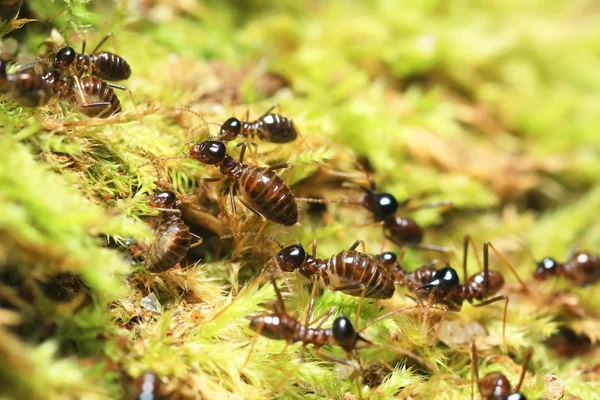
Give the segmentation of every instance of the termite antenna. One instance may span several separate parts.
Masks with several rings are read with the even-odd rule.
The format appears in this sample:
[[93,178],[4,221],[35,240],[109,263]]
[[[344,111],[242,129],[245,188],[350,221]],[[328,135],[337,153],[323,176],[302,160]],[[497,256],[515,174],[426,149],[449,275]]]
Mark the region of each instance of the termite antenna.
[[[207,140],[212,140],[212,137],[210,133],[209,124],[200,114],[190,109],[184,108],[176,108],[173,110],[178,111],[182,111],[190,113],[195,115],[200,118],[203,122],[206,130],[207,132]],[[194,128],[189,132],[191,133],[196,129],[198,128]]]
[[22,66],[18,69],[18,72],[21,72],[32,67],[33,65],[45,62],[49,63],[52,61],[49,59],[44,58],[46,59],[39,59],[29,63]]
[[538,259],[536,258],[531,250],[531,249],[527,240],[521,237],[517,237],[514,239],[516,243],[524,249],[526,253],[532,261],[533,263],[537,263]]
[[220,236],[220,239],[224,239],[236,237],[247,236],[261,236],[269,239],[275,243],[283,250],[284,246],[277,240],[271,236],[265,234],[253,232],[239,232],[241,233],[236,233]]
[[155,159],[157,160],[161,160],[176,159],[184,159],[191,158],[188,156],[169,156],[167,157],[162,157]]
[[325,199],[309,198],[295,197],[296,201],[307,202],[305,203],[324,204],[331,204],[329,203],[346,205],[359,207],[363,207],[362,203],[356,201],[350,200],[333,200]]

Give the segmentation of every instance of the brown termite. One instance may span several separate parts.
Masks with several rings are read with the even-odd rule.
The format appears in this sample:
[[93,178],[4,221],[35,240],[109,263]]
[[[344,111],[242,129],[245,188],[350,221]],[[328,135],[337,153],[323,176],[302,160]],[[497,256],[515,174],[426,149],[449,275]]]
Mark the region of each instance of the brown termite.
[[73,76],[62,78],[57,70],[50,70],[42,77],[48,86],[59,98],[71,103],[80,112],[89,117],[106,118],[121,112],[121,105],[119,100],[112,88],[117,88],[123,90],[127,90],[125,87],[105,82],[98,78],[91,76],[81,77],[83,68],[78,76]]
[[527,398],[520,392],[525,376],[529,362],[532,356],[533,350],[530,346],[528,350],[522,365],[522,370],[519,381],[514,390],[511,390],[510,382],[506,376],[499,372],[493,372],[486,374],[483,378],[479,379],[478,358],[475,341],[473,338],[471,342],[472,364],[471,395],[471,399],[474,400],[474,380],[476,380],[479,392],[482,400],[527,400]]
[[[182,261],[191,247],[197,246],[202,243],[202,239],[190,232],[188,227],[181,218],[181,212],[179,208],[180,203],[174,192],[164,191],[153,195],[150,202],[151,206],[162,212],[156,235],[157,239],[151,247],[146,256],[147,269],[151,272],[156,273],[163,272],[171,268]],[[196,237],[198,241],[192,244],[192,237]]]
[[562,263],[558,262],[554,258],[547,257],[538,263],[533,277],[537,280],[543,281],[555,276],[561,276],[577,285],[583,286],[592,284],[600,278],[600,257],[594,254],[587,252],[576,252],[570,256],[568,260]]
[[[285,340],[288,346],[300,342],[303,350],[308,344],[313,346],[313,353],[315,357],[349,366],[356,369],[355,365],[350,361],[354,358],[358,361],[359,369],[363,370],[357,351],[361,342],[370,347],[379,347],[398,352],[412,358],[433,371],[434,367],[424,359],[409,351],[392,346],[375,344],[361,335],[364,328],[359,331],[355,330],[350,320],[344,316],[339,316],[335,319],[331,328],[321,328],[326,321],[336,312],[334,306],[323,316],[315,327],[311,329],[311,313],[309,312],[304,323],[287,313],[285,307],[281,293],[274,280],[271,278],[277,298],[276,308],[274,313],[255,316],[250,322],[250,329],[262,336],[275,340]],[[344,350],[349,359],[343,359],[322,353],[318,350],[325,345],[338,346]],[[357,377],[357,385],[359,397],[362,398],[362,391]],[[252,347],[245,365],[248,363],[253,348]]]
[[[483,271],[471,276],[467,280],[467,261],[469,242],[475,248],[469,236],[465,236],[463,250],[463,272],[466,280],[464,284],[460,284],[458,273],[446,261],[446,266],[435,272],[428,283],[422,284],[414,289],[420,301],[428,300],[428,304],[441,304],[445,306],[441,319],[435,331],[431,344],[434,345],[445,315],[449,311],[460,311],[464,302],[467,301],[475,307],[480,307],[505,300],[503,323],[503,339],[505,339],[506,322],[509,298],[505,295],[490,297],[495,295],[504,285],[504,278],[498,271],[489,271],[489,247],[493,250],[498,258],[515,276],[526,292],[530,292],[514,269],[490,242],[485,242],[483,246]],[[477,300],[477,304],[472,303]]]
[[406,271],[401,265],[395,252],[385,252],[375,256],[376,260],[382,265],[393,278],[396,284],[413,288],[430,282],[433,276],[438,271],[435,267],[438,261],[434,260],[411,272]]
[[7,62],[0,59],[0,93],[5,94],[23,106],[30,107],[40,106],[46,104],[52,96],[52,90],[42,76],[32,71],[27,71],[21,70],[11,74],[7,73]]
[[[267,262],[267,268],[284,272],[298,272],[311,281],[311,293],[308,308],[308,314],[312,313],[318,280],[321,279],[329,290],[341,292],[351,296],[360,297],[356,318],[358,324],[363,298],[382,299],[388,299],[392,297],[395,290],[394,281],[384,268],[379,264],[375,258],[367,254],[356,251],[357,247],[362,244],[363,252],[365,245],[363,240],[357,240],[348,250],[344,250],[326,259],[316,258],[317,242],[313,239],[311,255],[307,253],[301,244],[296,244],[285,247],[271,236],[262,235],[276,243],[281,249],[279,253]],[[260,235],[252,232],[245,232],[236,234],[224,236],[222,238],[234,236]]]
[[278,105],[274,105],[255,121],[248,121],[249,117],[249,111],[247,112],[245,123],[234,117],[230,118],[222,124],[216,140],[221,141],[230,141],[239,136],[243,136],[249,139],[257,137],[263,141],[275,143],[287,143],[296,139],[298,132],[292,119],[287,118],[280,115],[271,113]]
[[[259,231],[260,233],[268,220],[285,226],[291,226],[297,224],[298,212],[295,197],[286,183],[274,171],[280,169],[292,167],[289,163],[280,164],[269,167],[261,167],[248,165],[243,163],[246,145],[242,146],[239,161],[228,155],[226,146],[223,142],[212,140],[208,128],[208,124],[204,120],[208,135],[208,140],[193,145],[189,150],[189,156],[182,158],[192,158],[202,163],[217,166],[222,174],[231,178],[230,195],[233,213],[236,213],[235,198],[235,192],[238,188],[241,195],[237,198],[250,210],[261,218],[263,224]],[[218,181],[222,178],[204,178],[203,181]],[[167,157],[171,158],[181,158],[179,157]]]
[[83,69],[89,70],[91,75],[102,80],[115,81],[125,80],[129,78],[131,74],[131,68],[127,62],[121,57],[112,53],[104,51],[97,53],[98,49],[113,35],[110,31],[98,44],[94,49],[91,54],[85,54],[86,40],[84,35],[81,53],[77,53],[72,47],[67,46],[57,51],[53,57],[49,59],[43,59],[37,60],[32,63],[49,62],[52,68],[60,71],[71,69],[76,74]]
[[[407,207],[411,198],[399,203],[393,194],[379,192],[371,175],[356,159],[354,162],[358,169],[365,173],[365,178],[369,183],[369,188],[357,186],[362,193],[358,201],[344,201],[300,198],[296,200],[312,203],[338,203],[344,205],[360,206],[371,212],[374,222],[361,226],[382,225],[385,237],[399,247],[409,247],[417,249],[447,253],[453,252],[446,247],[422,243],[424,236],[424,231],[418,223],[411,218],[395,215],[399,209],[408,212],[426,208],[442,207],[447,208],[452,206],[451,201],[442,201],[419,205],[412,207]],[[329,171],[333,175],[338,175],[346,178],[355,176],[343,172]],[[344,186],[356,186],[347,184]]]

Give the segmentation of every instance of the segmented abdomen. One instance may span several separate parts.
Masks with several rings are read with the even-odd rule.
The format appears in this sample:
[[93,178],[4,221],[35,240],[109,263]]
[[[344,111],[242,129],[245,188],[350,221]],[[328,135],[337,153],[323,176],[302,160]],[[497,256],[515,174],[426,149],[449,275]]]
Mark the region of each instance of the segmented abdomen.
[[307,328],[295,318],[290,315],[282,313],[276,313],[274,314],[262,315],[252,318],[250,325],[251,329],[261,335],[274,340],[285,340],[290,344],[301,342],[307,344],[311,344],[317,347],[327,344],[334,344],[333,336],[329,329],[315,329]]
[[281,116],[277,114],[268,114],[263,116],[253,123],[247,123],[244,130],[247,136],[257,136],[262,140],[274,143],[286,143],[295,140],[297,136],[297,130],[292,120]]
[[576,253],[571,260],[564,264],[564,273],[567,278],[579,285],[591,284],[600,279],[600,258],[591,253]]
[[395,279],[402,281],[404,285],[412,285],[419,286],[424,285],[431,282],[432,278],[436,271],[435,267],[431,265],[426,265],[411,272],[405,272],[401,280],[397,278]]
[[10,82],[10,97],[24,106],[31,107],[40,106],[48,102],[51,96],[51,90],[41,76],[39,75],[27,72],[21,72],[9,76],[8,78]]
[[146,258],[148,270],[155,273],[162,272],[171,268],[181,261],[185,256],[190,247],[191,241],[191,234],[186,224],[178,216],[173,216],[162,222],[158,229],[155,242],[150,249]]
[[262,167],[257,167],[244,165],[238,176],[240,186],[240,190],[244,200],[259,211],[265,218],[273,222],[288,226],[296,224],[298,217],[297,205],[294,196],[289,188],[281,178],[272,170]]
[[[118,98],[112,89],[105,82],[98,78],[92,77],[84,77],[79,80],[84,96],[82,100],[79,95],[79,90],[75,85],[72,89],[76,97],[76,105],[78,110],[87,116],[92,117],[98,117],[105,118],[121,112],[121,106]],[[97,107],[92,103],[103,103],[102,102],[111,103],[108,105],[98,105]],[[88,107],[83,107],[87,105]]]
[[131,74],[131,69],[128,63],[121,57],[115,54],[108,52],[100,52],[92,56],[93,71],[93,75],[103,80],[116,81],[128,79]]
[[[345,250],[330,258],[327,263],[327,273],[330,284],[333,287],[345,286],[355,284],[363,284],[366,289],[365,297],[370,298],[381,298],[386,299],[392,297],[395,290],[394,281],[384,268],[377,263],[375,259],[365,254],[355,251]],[[355,289],[342,290],[342,292],[353,296],[361,296],[363,289],[359,287]]]

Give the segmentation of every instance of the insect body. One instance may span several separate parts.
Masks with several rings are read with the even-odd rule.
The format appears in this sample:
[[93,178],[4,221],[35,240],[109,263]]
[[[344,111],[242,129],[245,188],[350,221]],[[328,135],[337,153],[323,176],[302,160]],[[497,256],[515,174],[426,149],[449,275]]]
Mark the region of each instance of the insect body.
[[77,72],[82,69],[89,68],[92,75],[102,80],[115,81],[124,80],[129,78],[131,74],[131,69],[128,63],[121,57],[115,54],[108,52],[102,52],[96,53],[100,47],[113,33],[108,33],[100,42],[92,52],[91,54],[85,54],[86,41],[84,37],[81,53],[77,53],[72,47],[67,46],[57,51],[51,61],[51,65],[53,69],[61,70],[74,67]]
[[278,255],[271,259],[270,264],[285,272],[293,272],[297,271],[314,282],[321,278],[329,289],[333,291],[340,291],[352,296],[386,299],[392,297],[395,290],[394,281],[385,269],[373,257],[355,250],[362,241],[356,241],[349,250],[345,250],[327,259],[316,258],[316,244],[313,240],[313,248],[312,255],[308,254],[301,245],[293,245],[282,248]]
[[[155,194],[152,198],[151,205],[163,212],[156,235],[157,239],[150,249],[146,257],[147,269],[152,272],[156,273],[165,271],[171,268],[183,260],[191,246],[192,236],[193,236],[188,227],[181,218],[181,211],[178,209],[179,203],[174,193],[166,191]],[[198,245],[200,241],[193,244]]]
[[[528,364],[531,358],[533,349],[530,347],[523,362],[521,375],[518,383],[514,390],[511,390],[510,382],[506,376],[499,372],[493,372],[486,374],[483,378],[479,379],[478,362],[478,356],[475,341],[472,339],[472,365],[473,377],[475,378],[482,400],[525,400],[527,399],[520,391],[527,369]],[[474,391],[472,391],[471,399],[474,399]]]
[[[445,267],[433,273],[429,282],[414,289],[421,301],[428,300],[430,304],[442,304],[446,306],[444,314],[448,311],[460,311],[464,302],[467,301],[475,307],[481,307],[501,300],[505,300],[503,324],[503,337],[505,337],[505,332],[508,302],[508,297],[504,295],[493,297],[504,285],[504,277],[498,272],[489,270],[489,247],[493,250],[498,257],[515,275],[526,291],[529,291],[512,267],[493,246],[490,242],[485,242],[483,248],[484,260],[483,271],[473,275],[466,280],[464,284],[460,284],[458,273],[447,262]],[[466,278],[467,253],[470,237],[466,236],[464,242],[463,270]],[[441,322],[436,329],[432,343],[434,343],[441,326]],[[476,299],[479,303],[473,304]]]
[[11,98],[24,106],[32,107],[44,105],[52,96],[52,91],[45,80],[39,75],[31,71],[21,71],[11,74],[7,74],[7,64],[5,60],[0,60],[0,93],[6,94]]
[[[335,319],[331,328],[322,329],[321,327],[335,311],[335,307],[331,308],[323,317],[314,329],[310,327],[311,314],[310,309],[304,324],[286,312],[281,294],[274,280],[271,279],[278,300],[274,313],[253,317],[250,323],[250,329],[267,338],[286,341],[288,345],[300,342],[304,348],[308,345],[312,345],[315,356],[325,360],[347,365],[356,368],[349,360],[354,357],[358,360],[360,370],[362,371],[362,366],[357,352],[360,341],[371,347],[378,347],[400,353],[412,358],[431,369],[436,369],[430,363],[410,351],[386,345],[374,344],[360,334],[366,327],[359,331],[355,330],[350,320],[344,316],[340,316]],[[337,345],[345,351],[348,359],[337,358],[317,351],[324,345]],[[357,384],[359,397],[361,396],[362,390],[357,378]]]
[[433,276],[437,271],[435,267],[436,261],[427,264],[411,272],[406,271],[399,263],[396,253],[392,252],[386,252],[376,256],[377,261],[381,264],[394,279],[396,284],[411,287],[420,286],[430,282]]
[[42,77],[50,89],[62,99],[72,104],[75,108],[88,117],[98,117],[105,118],[121,112],[121,106],[118,98],[113,91],[113,87],[124,89],[124,87],[107,83],[98,78],[91,76],[87,76],[80,78],[76,76],[61,78],[58,70],[51,70]]
[[230,118],[222,125],[217,140],[222,141],[230,141],[241,135],[250,138],[258,137],[261,140],[274,143],[286,143],[295,140],[298,134],[297,130],[292,120],[277,114],[269,114],[275,106],[273,106],[263,115],[255,121],[243,122],[236,118]]
[[[190,150],[190,157],[203,163],[219,167],[222,174],[230,176],[239,187],[241,195],[240,201],[248,208],[264,220],[268,220],[286,226],[290,226],[296,224],[298,217],[297,205],[294,196],[289,188],[281,178],[273,170],[290,167],[290,164],[281,164],[267,168],[247,165],[242,163],[245,147],[243,147],[240,156],[240,161],[237,161],[227,154],[225,144],[218,141],[207,140],[201,143],[195,144]],[[232,206],[235,213],[234,190],[231,190]]]
[[[373,182],[370,189],[363,188],[363,194],[357,203],[372,213],[374,221],[383,225],[384,236],[398,246],[401,247],[407,246],[427,250],[446,252],[450,252],[450,250],[444,247],[422,243],[424,236],[423,229],[413,219],[396,215],[398,209],[405,206],[409,200],[399,203],[393,195],[388,193],[381,193],[376,190]],[[414,210],[427,207],[450,206],[450,202],[445,201],[443,202],[434,203],[418,206],[411,209]]]
[[[303,198],[298,198],[299,201],[322,204],[335,203],[360,206],[371,212],[374,222],[365,225],[370,225],[379,224],[383,226],[384,236],[395,244],[400,247],[410,247],[418,249],[448,253],[452,252],[446,247],[422,243],[424,236],[423,229],[412,219],[395,214],[401,207],[406,211],[413,211],[424,208],[441,207],[449,207],[453,204],[448,201],[444,201],[420,205],[411,208],[405,207],[411,199],[409,199],[400,204],[393,195],[388,193],[382,193],[376,190],[375,184],[369,174],[367,174],[367,179],[370,183],[370,188],[358,186],[362,193],[360,197],[357,201],[340,201],[319,199]],[[342,172],[330,171],[330,174],[344,177],[348,177],[347,173]],[[364,171],[364,167],[356,162],[357,167]]]
[[533,277],[538,280],[546,280],[553,276],[562,276],[578,285],[587,285],[596,282],[600,277],[600,257],[591,253],[581,252],[575,254],[564,263],[560,263],[553,259],[548,257],[539,262]]

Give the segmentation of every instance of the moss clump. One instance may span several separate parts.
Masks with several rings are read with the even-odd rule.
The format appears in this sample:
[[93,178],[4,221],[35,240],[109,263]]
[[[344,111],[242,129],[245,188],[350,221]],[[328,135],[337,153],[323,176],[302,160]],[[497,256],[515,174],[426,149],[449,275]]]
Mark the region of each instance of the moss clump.
[[[208,2],[143,2],[27,1],[28,17],[38,20],[12,32],[20,46],[10,58],[23,61],[38,53],[38,45],[50,35],[78,47],[82,33],[92,45],[111,30],[116,38],[105,46],[130,61],[134,75],[126,83],[136,99],[119,94],[125,113],[103,120],[87,119],[65,104],[25,110],[4,96],[0,100],[0,333],[0,396],[8,398],[132,398],[131,380],[152,369],[163,381],[162,394],[189,398],[350,398],[359,394],[351,371],[306,354],[302,363],[299,348],[253,335],[247,317],[273,308],[274,288],[252,284],[266,260],[278,251],[274,244],[262,239],[252,248],[254,237],[234,237],[234,250],[221,260],[213,247],[194,257],[192,251],[184,265],[154,276],[143,269],[143,257],[130,256],[126,243],[151,243],[156,212],[148,204],[148,196],[158,189],[177,191],[206,235],[205,241],[219,247],[222,232],[256,231],[261,223],[239,203],[237,216],[230,215],[226,185],[203,184],[199,179],[218,175],[216,169],[191,160],[160,160],[184,154],[191,141],[205,138],[199,119],[174,109],[186,106],[214,123],[249,112],[254,119],[276,102],[300,129],[301,137],[292,145],[261,143],[253,163],[267,166],[288,161],[295,166],[290,180],[298,194],[333,199],[354,199],[357,192],[342,189],[326,175],[330,169],[362,175],[352,163],[357,154],[369,161],[379,188],[401,199],[412,196],[415,204],[449,199],[455,206],[449,213],[427,208],[410,214],[427,229],[426,242],[447,246],[459,254],[463,235],[494,243],[527,283],[532,293],[526,296],[513,278],[492,255],[491,268],[503,272],[510,301],[504,344],[501,306],[471,307],[447,315],[441,343],[430,349],[431,324],[425,324],[418,310],[399,314],[370,326],[364,334],[375,343],[404,349],[422,357],[433,369],[398,352],[375,347],[358,351],[364,368],[362,398],[467,398],[471,394],[469,339],[476,332],[481,374],[501,370],[515,386],[528,346],[535,350],[522,390],[530,398],[558,398],[563,387],[568,398],[597,399],[598,293],[591,288],[577,288],[560,279],[548,284],[534,283],[532,256],[566,259],[571,248],[594,251],[600,242],[600,229],[592,218],[600,209],[599,91],[600,14],[588,1],[488,2],[328,2],[264,1]],[[318,240],[318,255],[328,257],[364,238],[369,254],[394,247],[383,240],[380,225],[351,228],[372,221],[366,211],[331,203],[323,214],[301,211],[301,224],[289,229],[270,225],[266,231],[283,242]],[[325,290],[317,299],[315,316],[336,306],[336,313],[355,318],[359,299]],[[286,276],[281,279],[288,311],[299,317],[308,299],[303,278]],[[400,289],[388,302],[364,301],[359,328],[390,310],[414,304]],[[572,351],[571,336],[586,337],[587,347],[564,361],[551,344],[564,339],[561,355]],[[432,259],[432,255],[407,249],[403,265],[411,270]],[[66,292],[54,293],[57,276],[81,279]],[[143,307],[141,300],[153,292],[163,308],[160,314]],[[324,353],[344,358],[341,349],[324,348]],[[478,265],[471,257],[467,266],[473,274]],[[18,25],[1,25],[2,36]],[[460,266],[461,257],[447,257],[452,264]],[[558,378],[550,389],[551,374]]]

